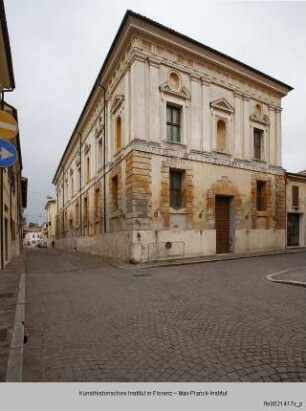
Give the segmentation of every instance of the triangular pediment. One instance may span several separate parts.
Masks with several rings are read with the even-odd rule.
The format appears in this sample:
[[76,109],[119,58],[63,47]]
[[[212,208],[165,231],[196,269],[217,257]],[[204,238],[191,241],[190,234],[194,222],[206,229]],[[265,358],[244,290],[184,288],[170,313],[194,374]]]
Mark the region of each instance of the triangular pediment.
[[234,109],[231,105],[225,98],[221,98],[221,99],[216,100],[210,103],[210,106],[215,109],[225,111],[230,113],[234,113]]
[[111,113],[113,113],[118,110],[118,109],[121,105],[124,100],[124,95],[116,95],[113,100],[111,107]]
[[269,118],[267,115],[259,116],[254,113],[250,116],[250,120],[267,125],[270,123]]
[[170,86],[168,82],[166,82],[160,86],[160,91],[165,93],[180,97],[186,99],[190,99],[190,93],[186,87],[184,86],[179,89],[180,90],[175,90],[172,88]]

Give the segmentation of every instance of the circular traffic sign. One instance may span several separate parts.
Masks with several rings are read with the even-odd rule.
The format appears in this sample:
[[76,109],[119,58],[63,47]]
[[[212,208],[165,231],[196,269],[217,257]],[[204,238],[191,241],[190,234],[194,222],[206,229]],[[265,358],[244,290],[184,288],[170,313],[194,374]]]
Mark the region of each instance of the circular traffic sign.
[[17,135],[18,129],[18,125],[16,119],[10,114],[5,111],[1,110],[0,111],[0,139],[11,139]]
[[0,167],[9,167],[16,163],[18,156],[17,150],[13,144],[5,140],[0,140]]

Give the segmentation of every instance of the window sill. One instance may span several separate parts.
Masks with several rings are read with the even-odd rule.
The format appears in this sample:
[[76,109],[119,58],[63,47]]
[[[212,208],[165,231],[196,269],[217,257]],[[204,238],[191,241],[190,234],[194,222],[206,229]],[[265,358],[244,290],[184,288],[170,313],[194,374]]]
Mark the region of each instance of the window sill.
[[256,210],[257,217],[266,217],[270,215],[270,211],[266,210]]
[[232,155],[227,151],[223,151],[215,149],[216,150],[213,150],[214,153],[224,155],[229,157]]
[[267,163],[266,160],[262,159],[255,158],[251,158],[253,159],[251,160],[259,163],[266,164]]
[[170,214],[187,214],[187,209],[184,207],[177,209],[176,209],[172,207],[170,207],[169,210]]
[[166,145],[173,146],[177,146],[183,148],[187,148],[187,145],[181,142],[179,142],[168,140],[163,140],[163,143]]

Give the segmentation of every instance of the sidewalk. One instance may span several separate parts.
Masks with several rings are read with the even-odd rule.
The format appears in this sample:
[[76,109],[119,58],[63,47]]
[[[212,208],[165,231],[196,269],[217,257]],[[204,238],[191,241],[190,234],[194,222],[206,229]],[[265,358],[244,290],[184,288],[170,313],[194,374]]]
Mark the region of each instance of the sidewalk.
[[138,269],[160,267],[165,267],[178,265],[182,265],[197,264],[207,262],[214,262],[228,260],[234,260],[238,259],[259,257],[300,253],[301,252],[306,252],[306,247],[299,247],[297,248],[292,248],[286,249],[251,252],[238,254],[239,253],[220,254],[209,256],[198,257],[180,258],[174,258],[162,260],[152,261],[134,264],[129,263],[118,260],[107,259],[108,263],[113,266],[120,269],[133,270]]
[[6,378],[7,367],[15,322],[15,318],[16,310],[21,274],[25,272],[25,263],[24,254],[22,254],[17,258],[8,264],[5,269],[0,270],[0,382],[4,382]]

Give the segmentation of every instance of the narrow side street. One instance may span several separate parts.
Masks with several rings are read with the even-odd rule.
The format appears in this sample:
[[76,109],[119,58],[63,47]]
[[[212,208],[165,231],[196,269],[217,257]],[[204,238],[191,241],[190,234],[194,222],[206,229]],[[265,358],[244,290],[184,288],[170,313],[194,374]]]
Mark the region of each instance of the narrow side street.
[[306,381],[306,370],[305,287],[269,282],[266,275],[292,268],[306,269],[306,252],[302,253],[180,266],[125,270],[110,266],[99,257],[46,249],[28,249],[27,254],[27,269],[25,331],[27,339],[24,349],[23,381],[108,381],[112,382],[137,381],[183,382],[196,381],[225,382],[258,381],[291,382]]

